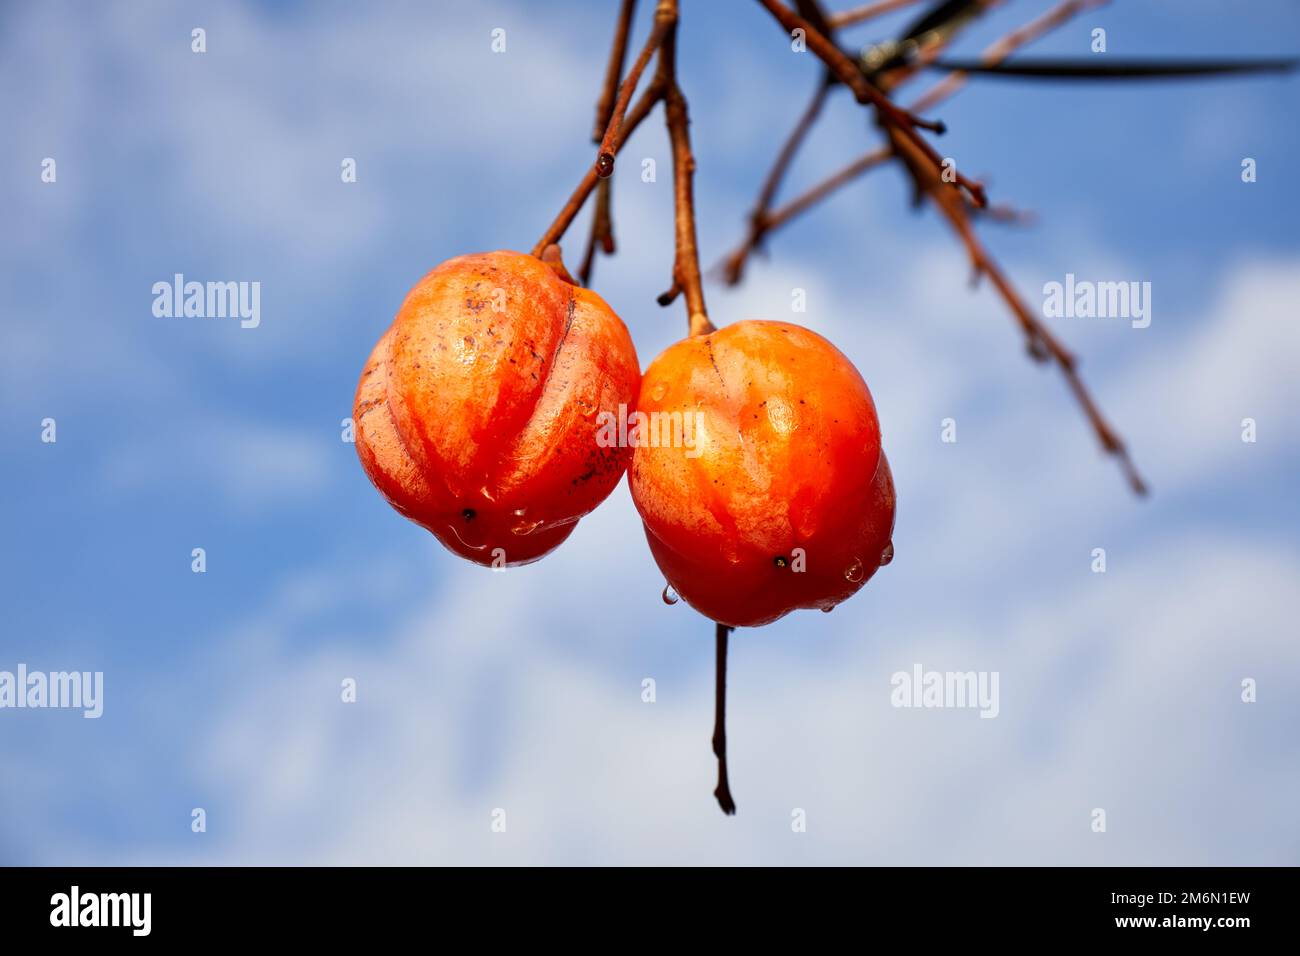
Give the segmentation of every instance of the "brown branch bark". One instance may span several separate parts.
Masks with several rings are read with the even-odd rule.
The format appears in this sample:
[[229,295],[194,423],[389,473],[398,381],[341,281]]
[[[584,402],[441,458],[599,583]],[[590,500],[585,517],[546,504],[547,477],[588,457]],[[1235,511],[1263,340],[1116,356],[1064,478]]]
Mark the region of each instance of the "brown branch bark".
[[[940,129],[939,124],[927,122],[898,107],[873,84],[850,58],[809,22],[777,0],[758,0],[787,31],[802,30],[807,46],[831,71],[838,80],[850,88],[859,103],[874,106],[884,124],[897,130],[919,150],[936,170],[941,168],[941,157],[919,133],[917,128]],[[953,185],[966,191],[977,206],[984,206],[987,202],[982,185],[958,173]]]
[[736,285],[740,280],[749,254],[760,245],[767,228],[766,223],[772,202],[788,168],[804,139],[819,116],[832,84],[832,78],[828,70],[818,85],[811,100],[785,141],[761,189],[754,208],[750,215],[748,235],[744,243],[723,263],[723,276],[728,285]]
[[716,329],[708,318],[703,292],[697,241],[693,192],[693,177],[695,162],[690,146],[688,105],[676,78],[676,40],[677,0],[661,0],[661,8],[670,8],[671,24],[661,46],[656,81],[665,84],[665,117],[672,150],[674,184],[675,256],[672,288],[660,298],[661,305],[673,301],[675,289],[684,294],[690,336],[708,334]]
[[[601,95],[597,102],[595,122],[592,137],[594,143],[600,144],[613,114],[627,49],[636,0],[623,0],[613,38]],[[596,206],[586,247],[579,271],[579,284],[589,287],[598,249],[607,256],[615,253],[616,245],[613,233],[611,183],[608,179],[602,179],[597,186]]]
[[[553,221],[531,250],[532,255],[540,257],[547,246],[558,243],[599,181],[596,170],[593,166],[588,168],[582,179]],[[665,88],[655,80],[642,94],[635,105],[627,112],[612,147],[615,153],[620,150],[628,138],[665,94]]]
[[675,0],[660,0],[655,12],[654,26],[640,53],[620,85],[617,99],[600,143],[595,165],[597,175],[602,178],[610,176],[613,171],[616,151],[615,144],[619,137],[621,125],[632,95],[649,61],[660,48],[668,35],[675,27],[677,17]]
[[853,9],[831,14],[828,19],[828,23],[832,28],[837,29],[853,26],[887,13],[916,4],[920,0],[876,0]]
[[595,120],[592,137],[593,143],[600,144],[612,116],[624,65],[636,0],[623,0],[616,26],[601,95],[597,102]]
[[888,147],[882,147],[868,152],[848,165],[775,210],[766,213],[759,219],[751,223],[750,233],[745,242],[728,256],[721,265],[722,276],[727,284],[734,285],[740,281],[747,258],[766,236],[843,186],[859,177],[868,170],[887,162],[894,155]]
[[1029,354],[1038,361],[1053,361],[1060,369],[1104,450],[1118,461],[1132,490],[1139,495],[1147,494],[1147,487],[1133,463],[1124,442],[1102,415],[1098,406],[1078,374],[1076,358],[1029,308],[996,262],[987,252],[975,234],[965,205],[955,191],[938,188],[910,144],[890,131],[898,155],[912,170],[925,195],[931,198],[957,234],[970,257],[974,279],[987,275],[1024,333]]

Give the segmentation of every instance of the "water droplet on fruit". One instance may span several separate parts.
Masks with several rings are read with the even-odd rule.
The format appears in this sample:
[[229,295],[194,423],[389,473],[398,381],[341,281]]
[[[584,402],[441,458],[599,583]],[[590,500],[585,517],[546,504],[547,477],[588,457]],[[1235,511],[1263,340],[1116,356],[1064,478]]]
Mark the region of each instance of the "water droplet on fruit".
[[891,540],[891,542],[887,543],[880,556],[880,566],[885,566],[891,563],[894,557],[894,547]]
[[665,584],[661,597],[663,601],[667,605],[674,605],[679,602],[679,597],[670,584]]
[[849,566],[844,570],[844,576],[848,581],[856,583],[864,579],[864,571],[862,563],[859,559],[855,558]]
[[660,381],[651,389],[651,396],[653,400],[658,401],[663,399],[667,391],[667,386],[665,382]]

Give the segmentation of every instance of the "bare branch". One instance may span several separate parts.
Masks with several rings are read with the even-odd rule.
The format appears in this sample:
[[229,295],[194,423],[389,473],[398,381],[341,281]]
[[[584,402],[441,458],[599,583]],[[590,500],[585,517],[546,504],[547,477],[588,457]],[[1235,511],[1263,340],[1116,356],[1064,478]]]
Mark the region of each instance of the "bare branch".
[[876,0],[876,2],[868,3],[850,10],[831,14],[829,18],[829,25],[836,30],[855,25],[885,14],[916,4],[919,0]]
[[[871,82],[848,56],[807,21],[776,0],[758,0],[788,32],[802,30],[808,49],[818,56],[838,80],[850,88],[859,103],[874,106],[885,125],[897,129],[903,137],[909,139],[936,169],[941,168],[942,158],[918,133],[918,128],[937,128],[939,124],[923,121],[896,106]],[[955,185],[967,191],[977,206],[984,206],[987,201],[982,186],[957,172]]]
[[665,116],[672,149],[674,182],[675,236],[676,251],[673,274],[674,287],[684,292],[690,335],[707,334],[715,330],[708,317],[704,299],[698,253],[693,192],[693,177],[695,162],[690,147],[688,106],[676,79],[676,40],[677,0],[663,0],[660,7],[670,9],[671,22],[661,48],[656,80],[665,86]]
[[743,274],[743,269],[748,257],[768,234],[869,170],[888,161],[894,155],[888,147],[881,147],[865,154],[837,172],[777,209],[767,213],[751,223],[751,232],[746,241],[723,261],[721,269],[724,280],[728,285],[737,285]]
[[661,0],[655,12],[654,24],[651,33],[636,60],[621,84],[616,102],[600,144],[595,166],[597,175],[602,178],[610,176],[613,171],[616,151],[615,144],[619,137],[621,124],[632,95],[645,68],[676,23],[675,2],[671,0]]
[[[532,255],[539,257],[546,247],[559,242],[599,180],[596,170],[594,166],[588,168],[584,176],[554,220],[531,250]],[[624,119],[612,147],[615,153],[620,150],[628,138],[665,94],[665,87],[656,80],[647,88]]]
[[[1079,13],[1105,4],[1110,0],[1064,0],[1058,6],[1008,34],[987,48],[980,59],[987,66],[999,64],[1017,50],[1057,28]],[[926,111],[950,97],[964,86],[969,74],[962,71],[953,71],[909,107],[914,112]]]
[[1077,372],[1077,360],[1028,307],[997,264],[982,246],[972,228],[966,206],[955,191],[937,188],[910,142],[889,130],[899,156],[911,169],[918,182],[949,222],[965,247],[970,258],[974,277],[987,276],[1001,296],[1024,333],[1029,354],[1038,361],[1052,360],[1061,370],[1104,450],[1119,462],[1133,491],[1144,496],[1148,489],[1132,462],[1123,441],[1105,419]]

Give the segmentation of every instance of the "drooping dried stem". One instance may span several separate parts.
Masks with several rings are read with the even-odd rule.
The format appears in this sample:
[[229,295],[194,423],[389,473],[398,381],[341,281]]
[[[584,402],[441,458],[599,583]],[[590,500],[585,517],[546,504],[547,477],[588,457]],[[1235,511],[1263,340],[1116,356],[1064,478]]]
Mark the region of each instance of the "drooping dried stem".
[[898,156],[908,165],[925,195],[931,198],[957,234],[970,258],[974,278],[987,275],[1024,333],[1029,354],[1039,361],[1053,361],[1061,370],[1104,450],[1118,461],[1132,490],[1139,495],[1146,495],[1147,488],[1131,459],[1121,438],[1104,418],[1077,371],[1077,359],[1029,308],[998,265],[981,244],[971,224],[967,208],[955,191],[940,188],[910,144],[889,130]]
[[887,147],[880,147],[865,154],[780,207],[764,214],[761,219],[751,223],[750,233],[745,242],[728,256],[721,265],[722,276],[728,285],[735,285],[740,281],[747,258],[766,236],[843,186],[857,178],[870,169],[883,164],[892,158],[893,152]]
[[677,17],[675,0],[661,0],[655,12],[654,25],[640,53],[620,85],[618,96],[601,140],[595,164],[597,175],[602,178],[610,176],[613,171],[616,151],[615,144],[620,135],[620,129],[629,103],[643,72],[670,32],[674,29]]
[[[1014,52],[1060,26],[1083,11],[1105,5],[1110,0],[1064,0],[1058,6],[1011,32],[986,48],[981,57],[981,62],[988,66],[996,65],[1002,62]],[[963,71],[953,71],[936,84],[909,107],[912,112],[920,112],[929,110],[961,89],[969,76]]]
[[[553,221],[531,251],[534,256],[539,256],[547,246],[558,243],[599,181],[594,165],[588,168],[582,179]],[[664,96],[666,88],[656,80],[643,93],[626,115],[621,125],[619,133],[612,145],[614,152],[618,152],[632,133],[649,114],[652,109]]]
[[855,25],[896,10],[916,4],[920,0],[877,0],[850,10],[831,14],[828,19],[829,24],[832,28],[839,29]]
[[[942,158],[918,132],[919,128],[935,129],[942,128],[940,124],[924,121],[912,114],[899,108],[870,81],[854,61],[808,21],[792,11],[778,0],[758,0],[789,33],[801,29],[808,49],[821,59],[838,80],[850,88],[859,103],[874,106],[885,125],[897,129],[902,136],[910,140],[936,170],[942,168]],[[985,206],[987,202],[982,185],[957,172],[953,185],[966,191],[977,206]]]

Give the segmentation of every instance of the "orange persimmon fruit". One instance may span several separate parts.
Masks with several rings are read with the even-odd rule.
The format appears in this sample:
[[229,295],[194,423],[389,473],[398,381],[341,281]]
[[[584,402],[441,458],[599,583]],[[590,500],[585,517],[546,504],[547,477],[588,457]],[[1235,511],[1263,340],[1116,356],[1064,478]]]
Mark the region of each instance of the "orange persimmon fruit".
[[[642,378],[637,414],[650,434],[636,439],[629,484],[652,552],[669,585],[692,607],[718,623],[734,626],[767,624],[800,607],[829,610],[858,591],[879,567],[892,560],[895,493],[872,397],[862,376],[843,354],[817,333],[787,322],[743,321],[675,343],[654,360]],[[663,440],[679,433],[682,441]]]
[[358,456],[369,479],[398,512],[432,532],[449,550],[486,566],[518,565],[534,561],[554,549],[615,487],[628,464],[629,448],[603,446],[597,439],[597,416],[635,403],[640,366],[625,324],[597,294],[562,280],[555,269],[530,255],[500,251],[456,257],[437,266],[413,287],[367,361],[356,392],[353,415]]

